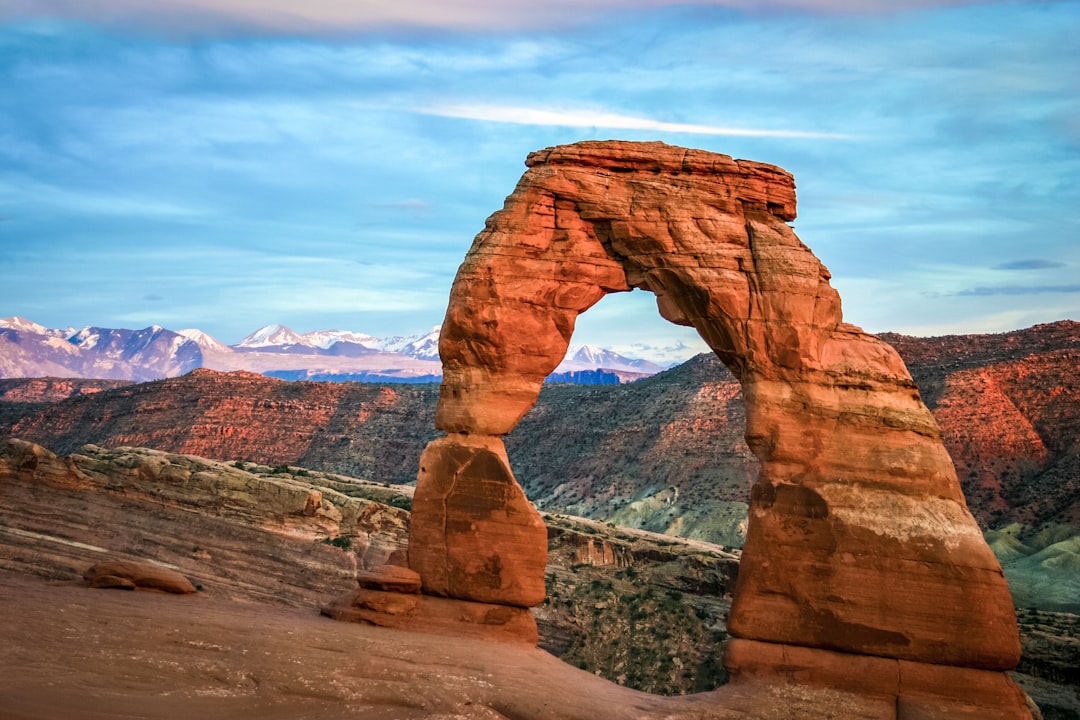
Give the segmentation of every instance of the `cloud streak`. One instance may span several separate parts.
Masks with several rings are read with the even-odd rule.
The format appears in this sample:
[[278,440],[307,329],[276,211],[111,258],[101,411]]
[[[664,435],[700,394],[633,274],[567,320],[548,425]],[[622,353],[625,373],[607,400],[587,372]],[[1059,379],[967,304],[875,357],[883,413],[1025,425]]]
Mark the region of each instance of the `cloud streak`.
[[993,267],[995,270],[1018,271],[1049,269],[1053,269],[1065,267],[1063,262],[1041,259],[1025,259],[1003,263]]
[[[290,0],[77,0],[0,0],[0,22],[44,17],[76,19],[91,22],[145,28],[164,33],[262,33],[277,34],[303,32],[332,34],[358,31],[414,29],[464,31],[498,31],[578,26],[612,12],[649,11],[678,6],[711,7],[749,13],[794,12],[833,14],[872,14],[884,12],[880,4],[849,0],[593,0],[549,0],[540,4],[532,0],[428,0],[351,2],[347,0],[307,0],[303,4]],[[902,5],[907,9],[978,4],[980,0],[909,0]]]
[[976,287],[960,291],[955,295],[964,296],[1020,295],[1070,293],[1080,293],[1080,283],[1071,285],[1051,285]]
[[855,138],[846,134],[799,130],[744,128],[670,122],[606,112],[587,110],[568,110],[558,111],[516,106],[483,105],[445,105],[428,108],[414,108],[413,112],[434,116],[523,125],[653,131],[657,132],[742,137],[839,140]]

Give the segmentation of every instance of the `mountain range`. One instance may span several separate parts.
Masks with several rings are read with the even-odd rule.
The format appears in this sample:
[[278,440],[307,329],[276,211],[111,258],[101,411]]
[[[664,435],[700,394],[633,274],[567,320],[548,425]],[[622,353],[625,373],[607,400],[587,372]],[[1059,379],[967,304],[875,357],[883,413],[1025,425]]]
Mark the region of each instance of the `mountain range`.
[[[170,330],[156,325],[138,330],[91,327],[62,330],[49,328],[20,317],[0,318],[0,378],[53,377],[131,380],[136,382],[175,377],[199,368],[227,371],[244,370],[288,380],[358,381],[412,383],[438,381],[442,374],[438,353],[439,327],[423,334],[382,338],[356,332],[332,330],[298,333],[283,325],[267,325],[230,346],[197,329]],[[549,381],[591,384],[616,384],[658,373],[664,366],[646,360],[629,358],[606,349],[587,345],[572,347]]]

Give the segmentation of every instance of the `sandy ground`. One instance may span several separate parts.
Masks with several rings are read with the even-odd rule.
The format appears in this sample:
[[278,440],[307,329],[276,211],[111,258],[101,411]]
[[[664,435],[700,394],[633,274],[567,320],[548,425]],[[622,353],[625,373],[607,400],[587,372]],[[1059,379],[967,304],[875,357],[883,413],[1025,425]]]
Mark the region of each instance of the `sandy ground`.
[[417,634],[333,621],[306,610],[224,600],[205,595],[178,596],[138,591],[94,590],[76,584],[3,573],[0,582],[0,717],[10,720],[77,718],[88,720],[192,718],[245,718],[302,720],[360,718],[375,720],[475,718],[602,720],[609,718],[873,718],[886,716],[889,709],[875,701],[824,691],[793,687],[779,688],[728,687],[716,692],[681,698],[664,698],[626,689],[568,665],[541,650],[513,645]]

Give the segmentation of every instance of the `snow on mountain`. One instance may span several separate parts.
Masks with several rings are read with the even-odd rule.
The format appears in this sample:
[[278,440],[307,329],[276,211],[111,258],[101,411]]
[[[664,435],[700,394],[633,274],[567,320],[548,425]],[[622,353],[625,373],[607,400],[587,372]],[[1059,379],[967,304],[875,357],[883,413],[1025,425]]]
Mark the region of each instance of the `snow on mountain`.
[[[178,376],[202,365],[203,358],[200,346],[192,340],[157,325],[153,325],[139,330],[115,329],[92,327],[84,328],[71,336],[67,341],[85,351],[90,351],[99,359],[125,363],[133,368],[132,377],[125,379],[142,380]],[[83,375],[90,378],[95,375]]]
[[648,360],[627,357],[611,350],[591,345],[570,346],[565,358],[558,368],[556,372],[566,372],[586,370],[605,369],[632,372],[644,374],[653,374],[665,368]]
[[312,347],[298,334],[288,327],[278,324],[273,324],[262,327],[244,338],[233,346],[233,348],[248,348],[252,349],[261,348],[291,346],[299,345]]
[[438,345],[441,331],[441,326],[434,326],[427,334],[417,337],[402,345],[397,352],[416,358],[423,359],[440,360]]
[[330,349],[335,343],[350,343],[373,349],[379,349],[379,338],[363,333],[338,330],[326,330],[305,333],[299,336],[306,345],[322,349]]
[[39,324],[24,318],[17,316],[0,318],[0,328],[2,328],[43,335],[49,335],[55,332]]
[[63,331],[47,330],[45,334],[36,331],[33,324],[27,329],[18,330],[7,327],[0,329],[4,342],[0,344],[0,371],[9,377],[39,377],[45,375],[73,377],[143,381],[180,375],[202,365],[202,352],[198,345],[187,338],[158,326],[135,330],[89,327],[70,332],[70,337],[63,337]]
[[190,329],[182,329],[175,332],[180,335],[195,342],[203,351],[222,352],[232,352],[233,350],[228,346],[202,330],[192,328]]
[[[279,323],[262,327],[231,347],[197,328],[175,332],[156,325],[139,330],[86,327],[82,329],[52,330],[21,317],[0,318],[0,333],[6,333],[0,352],[0,375],[29,377],[47,374],[93,378],[115,378],[140,381],[182,374],[200,366],[225,371],[241,369],[269,373],[292,373],[345,378],[350,375],[393,378],[399,375],[412,379],[438,376],[441,370],[438,349],[441,326],[432,327],[427,333],[380,338],[364,333],[339,330],[314,331],[300,334]],[[639,357],[659,358],[654,353],[638,352],[636,345],[628,355],[593,345],[572,346],[555,372],[561,374],[560,382],[607,382],[609,375],[622,382],[650,375],[667,367]],[[600,381],[592,377],[599,372],[607,374]],[[689,347],[674,348],[675,353],[689,351]]]

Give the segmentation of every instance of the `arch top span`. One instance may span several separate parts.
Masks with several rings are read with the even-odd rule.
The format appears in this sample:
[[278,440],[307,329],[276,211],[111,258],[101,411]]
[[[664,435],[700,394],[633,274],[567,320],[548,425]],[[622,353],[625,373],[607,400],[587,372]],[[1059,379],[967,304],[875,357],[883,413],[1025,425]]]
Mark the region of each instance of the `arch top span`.
[[444,375],[436,425],[448,432],[508,433],[533,404],[543,382],[564,357],[578,316],[606,294],[639,288],[655,294],[660,315],[674,323],[693,327],[740,378],[747,372],[765,375],[817,365],[825,338],[841,323],[840,303],[826,269],[786,224],[797,214],[793,176],[778,167],[665,144],[610,141],[581,143],[544,149],[527,156],[527,170],[501,210],[491,216],[461,265],[454,283],[440,341]]

